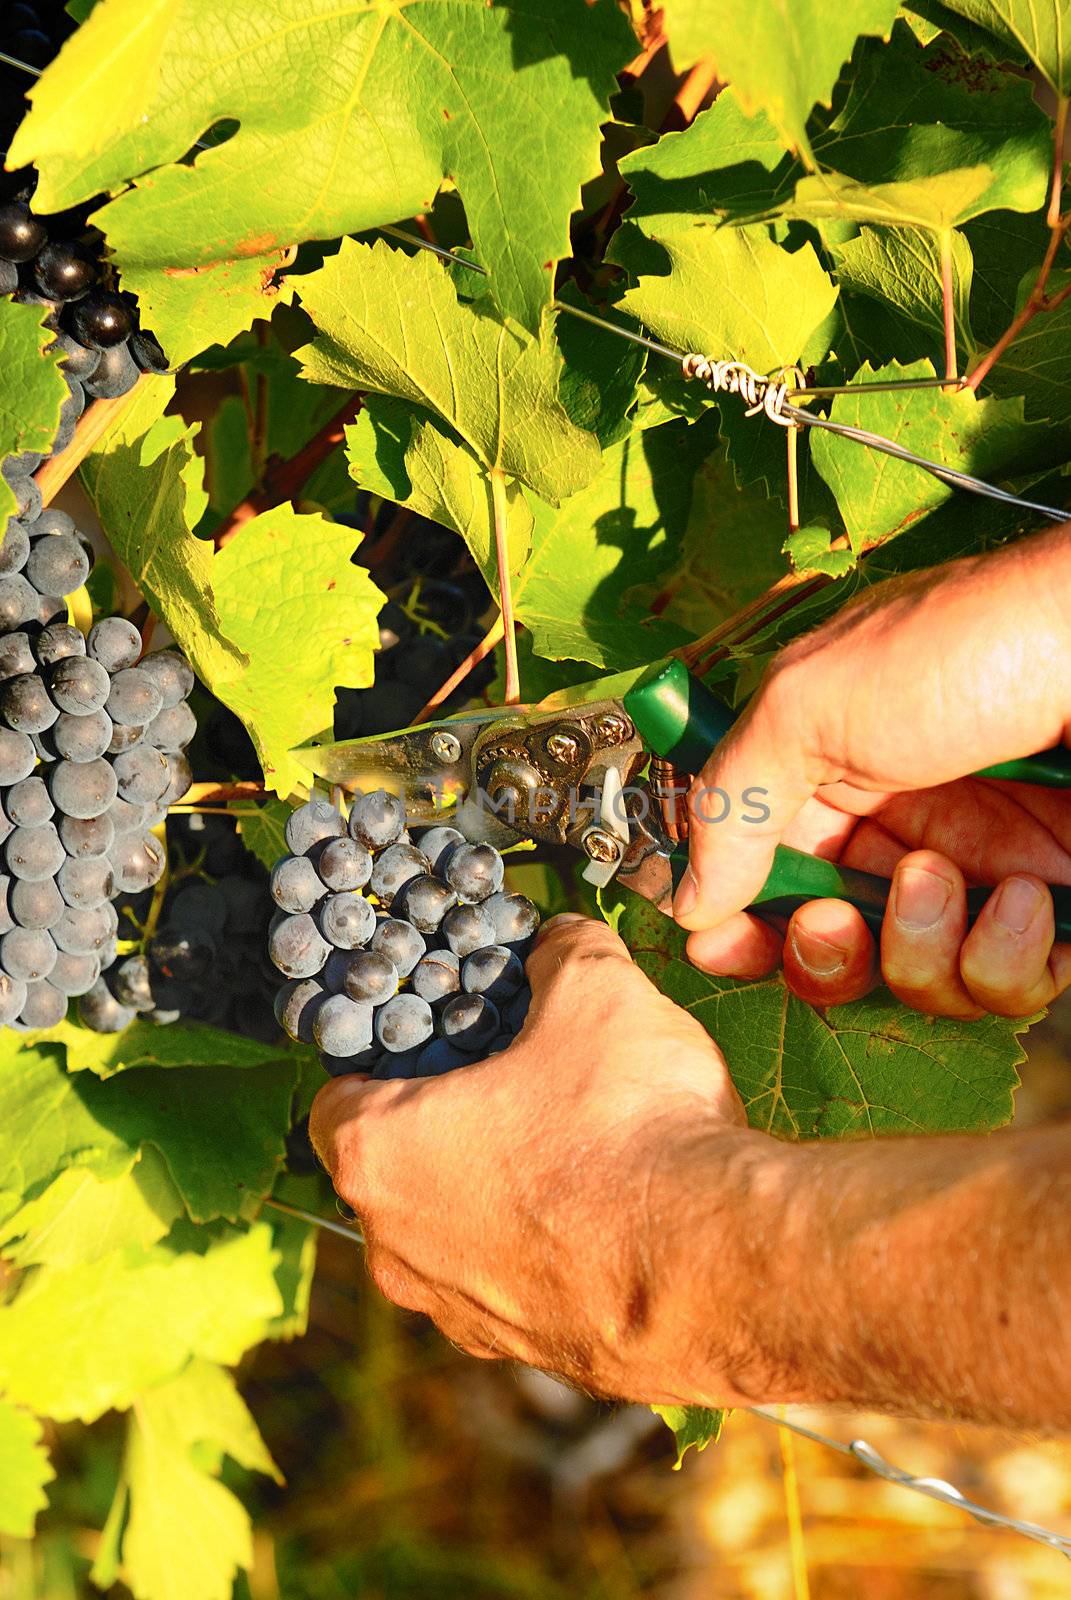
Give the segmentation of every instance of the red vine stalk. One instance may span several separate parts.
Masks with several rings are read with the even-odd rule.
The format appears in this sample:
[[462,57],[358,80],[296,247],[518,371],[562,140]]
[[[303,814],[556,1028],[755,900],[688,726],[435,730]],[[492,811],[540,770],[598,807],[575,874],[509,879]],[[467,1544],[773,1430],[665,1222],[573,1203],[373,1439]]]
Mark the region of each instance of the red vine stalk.
[[504,634],[503,620],[500,614],[484,637],[426,703],[412,720],[414,726],[426,720],[447,700],[476,666],[502,641]]
[[788,510],[788,524],[790,533],[796,532],[800,527],[799,506],[798,449],[799,424],[786,428],[786,455]]
[[76,426],[73,437],[65,449],[42,465],[35,476],[45,506],[49,505],[59,491],[69,480],[100,440],[129,408],[145,383],[153,381],[149,375],[143,375],[130,391],[116,399],[94,401],[83,413]]
[[1049,202],[1046,221],[1050,229],[1050,240],[1036,280],[1023,306],[998,340],[977,364],[967,380],[968,387],[975,391],[984,379],[1027,325],[1040,312],[1053,310],[1071,295],[1071,283],[1052,296],[1046,294],[1046,286],[1060,246],[1071,224],[1071,213],[1060,214],[1063,182],[1064,148],[1068,122],[1069,100],[1063,96],[1058,100],[1054,131],[1054,156]]
[[346,402],[294,456],[284,459],[273,457],[266,464],[262,486],[254,490],[227,517],[215,537],[216,547],[223,547],[245,523],[261,513],[294,498],[312,474],[343,440],[345,426],[356,418],[361,406],[361,396],[351,396]]
[[520,699],[520,686],[512,595],[508,543],[508,509],[504,476],[500,468],[492,468],[490,472],[495,530],[495,545],[501,616],[505,649],[505,704],[517,704]]

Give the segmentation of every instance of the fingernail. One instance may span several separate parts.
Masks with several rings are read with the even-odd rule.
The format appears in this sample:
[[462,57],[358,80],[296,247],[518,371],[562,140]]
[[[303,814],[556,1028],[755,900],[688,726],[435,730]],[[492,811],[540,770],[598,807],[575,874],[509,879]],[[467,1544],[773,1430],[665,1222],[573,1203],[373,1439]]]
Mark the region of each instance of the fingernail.
[[587,920],[582,914],[570,912],[556,914],[540,925],[536,935],[536,943],[555,930],[566,925]]
[[801,965],[816,976],[831,976],[843,968],[847,959],[847,951],[822,937],[807,930],[793,926],[790,935],[794,952]]
[[1027,930],[1040,910],[1042,903],[1042,891],[1032,882],[1023,878],[1013,877],[1004,882],[997,891],[993,907],[994,920],[1004,929],[1015,934],[1022,934]]
[[690,864],[686,869],[674,896],[673,907],[674,916],[678,919],[689,914],[697,903],[698,897],[698,884]]
[[902,927],[912,931],[923,931],[933,928],[939,921],[950,899],[952,887],[946,878],[923,868],[904,867],[896,874],[894,912],[896,920]]

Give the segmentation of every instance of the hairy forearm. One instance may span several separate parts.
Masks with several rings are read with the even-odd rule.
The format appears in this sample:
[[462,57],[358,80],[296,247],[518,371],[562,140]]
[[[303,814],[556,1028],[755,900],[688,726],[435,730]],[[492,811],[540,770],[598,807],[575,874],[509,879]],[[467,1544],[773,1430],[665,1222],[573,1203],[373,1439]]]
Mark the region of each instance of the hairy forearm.
[[[1071,1428],[1071,1124],[1032,1132],[792,1146],[746,1131],[714,1134],[708,1153],[710,1175],[729,1195],[735,1226],[728,1260],[720,1224],[718,1260],[703,1259],[701,1239],[694,1242],[689,1348],[699,1355],[685,1382],[697,1400],[734,1402],[838,1402],[902,1412],[1055,1429]],[[698,1209],[690,1225],[702,1227]]]

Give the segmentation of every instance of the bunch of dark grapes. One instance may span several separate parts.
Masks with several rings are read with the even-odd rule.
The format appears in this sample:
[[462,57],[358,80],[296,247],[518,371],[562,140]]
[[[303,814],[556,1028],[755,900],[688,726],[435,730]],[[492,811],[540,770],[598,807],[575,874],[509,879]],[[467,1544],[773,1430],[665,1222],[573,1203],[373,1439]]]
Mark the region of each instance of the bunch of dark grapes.
[[68,997],[93,994],[103,968],[114,958],[118,923],[114,897],[153,885],[164,870],[163,848],[152,830],[190,783],[190,768],[183,751],[194,729],[186,698],[194,678],[184,659],[169,651],[141,659],[142,637],[128,620],[115,616],[98,622],[87,636],[58,617],[65,595],[83,583],[90,567],[87,552],[64,513],[43,512],[27,529],[10,525],[0,549],[0,619],[0,834],[3,840],[3,874],[0,878],[0,1024],[32,1029],[53,1026],[66,1013]]
[[156,339],[140,328],[135,297],[116,289],[112,268],[104,261],[100,231],[86,227],[82,213],[41,218],[31,210],[34,178],[10,179],[7,197],[0,201],[0,293],[44,309],[45,321],[56,337],[49,348],[63,351],[61,367],[69,388],[53,450],[57,454],[67,446],[87,400],[117,398],[130,390],[143,372],[163,373],[168,363]]
[[104,974],[102,982],[80,1004],[81,1019],[97,1032],[118,1032],[139,1016],[162,1026],[182,1020],[204,1022],[267,1044],[280,1040],[272,1008],[277,979],[265,949],[271,910],[267,870],[243,847],[233,821],[223,816],[173,813],[167,821],[167,856],[171,874],[160,908],[154,908],[152,891],[118,901],[120,938],[137,940],[139,949],[119,956]]
[[540,921],[532,901],[504,889],[503,859],[491,845],[467,842],[454,827],[435,826],[410,839],[401,800],[382,789],[355,798],[348,822],[330,802],[314,798],[289,816],[285,837],[292,853],[278,862],[271,875],[271,894],[279,909],[270,926],[269,949],[273,962],[287,979],[276,996],[276,1017],[290,1037],[317,1046],[325,1069],[333,1075],[362,1071],[378,1078],[431,1077],[505,1049],[523,1026],[530,998],[523,962]]

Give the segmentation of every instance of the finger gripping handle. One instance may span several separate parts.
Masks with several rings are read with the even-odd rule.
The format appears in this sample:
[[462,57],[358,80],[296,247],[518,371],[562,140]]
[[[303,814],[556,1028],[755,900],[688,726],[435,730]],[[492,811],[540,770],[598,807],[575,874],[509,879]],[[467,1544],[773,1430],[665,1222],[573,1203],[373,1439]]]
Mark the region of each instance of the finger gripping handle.
[[[777,846],[772,871],[750,909],[788,915],[799,906],[815,898],[836,898],[846,901],[859,911],[872,932],[879,935],[891,885],[888,879],[817,858],[784,846]],[[1071,887],[1050,885],[1054,906],[1056,940],[1071,941]],[[978,887],[968,891],[968,925],[972,926],[992,892],[992,887]]]

